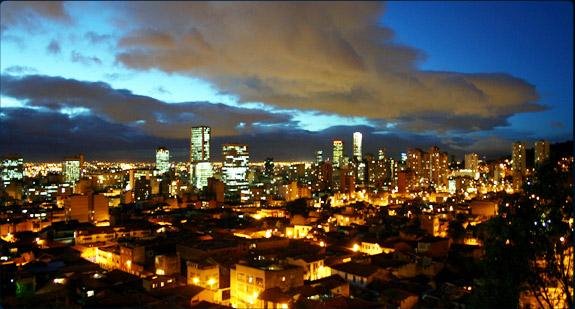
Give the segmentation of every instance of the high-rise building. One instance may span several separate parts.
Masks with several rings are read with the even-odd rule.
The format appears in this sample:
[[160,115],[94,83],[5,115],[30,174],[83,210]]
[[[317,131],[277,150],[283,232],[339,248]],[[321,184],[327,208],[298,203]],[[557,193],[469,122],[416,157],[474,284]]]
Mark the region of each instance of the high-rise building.
[[204,126],[191,127],[190,153],[190,160],[192,163],[202,161],[210,161],[210,143],[211,131],[210,127]]
[[357,160],[361,160],[362,158],[362,134],[359,132],[354,132],[353,135],[353,157]]
[[383,161],[387,160],[386,159],[386,149],[384,148],[380,148],[378,151],[378,160]]
[[156,151],[156,169],[158,172],[158,174],[162,175],[169,171],[170,167],[170,161],[169,151],[167,148],[163,147],[159,147]]
[[424,174],[424,151],[418,148],[412,148],[408,150],[406,161],[405,159],[407,168],[413,171],[416,181],[419,181],[419,177],[422,177]]
[[333,166],[336,167],[341,167],[343,158],[343,141],[339,140],[334,140],[333,143]]
[[438,147],[434,146],[433,145],[425,156],[428,159],[426,160],[425,173],[429,178],[430,183],[437,187],[447,187],[448,183],[449,167],[448,157],[447,153],[440,151]]
[[194,185],[197,189],[201,189],[206,186],[208,185],[208,178],[212,177],[213,175],[213,170],[212,163],[210,162],[205,161],[201,162],[198,162],[194,164],[193,165],[193,173]]
[[62,172],[64,176],[64,181],[70,183],[74,183],[78,181],[81,177],[82,173],[84,158],[82,154],[78,155],[78,156],[65,159],[62,166]]
[[323,151],[321,150],[317,150],[316,153],[316,164],[321,164],[319,163],[323,162]]
[[514,176],[521,176],[525,175],[526,169],[526,148],[525,143],[521,142],[513,142],[512,159],[512,171]]
[[225,144],[223,147],[223,156],[224,160],[222,169],[223,177],[226,189],[226,197],[230,200],[236,201],[241,200],[243,201],[246,198],[242,198],[242,193],[249,194],[247,176],[249,159],[249,155],[247,145],[229,144]]
[[24,170],[23,165],[23,158],[16,156],[12,156],[10,157],[6,157],[2,159],[1,172],[1,178],[3,186],[6,187],[11,183],[15,181],[18,181],[23,179]]
[[272,158],[266,158],[264,165],[264,169],[263,173],[265,177],[271,180],[274,176],[274,159]]
[[192,185],[198,189],[200,189],[207,185],[207,179],[212,176],[213,172],[212,166],[210,162],[210,145],[211,131],[210,127],[204,126],[191,127],[190,154],[190,181]]
[[470,170],[475,173],[476,172],[478,171],[479,163],[479,158],[478,154],[474,153],[469,153],[471,154],[465,154],[465,168],[466,170]]
[[550,154],[550,145],[548,141],[542,140],[538,140],[540,141],[535,142],[534,157],[535,165],[537,166],[542,164],[549,160]]

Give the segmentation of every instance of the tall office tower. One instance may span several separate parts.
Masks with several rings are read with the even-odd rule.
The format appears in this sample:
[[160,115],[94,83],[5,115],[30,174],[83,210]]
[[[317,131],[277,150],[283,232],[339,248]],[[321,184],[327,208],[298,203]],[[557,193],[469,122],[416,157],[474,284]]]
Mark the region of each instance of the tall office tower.
[[210,127],[204,126],[191,127],[190,152],[190,181],[192,185],[198,189],[200,189],[207,184],[207,178],[211,177],[213,173],[211,163],[209,162],[210,158],[210,145],[211,131]]
[[424,176],[424,153],[421,149],[417,148],[414,149],[412,148],[408,150],[408,151],[406,160],[405,160],[407,168],[412,170],[414,174],[417,181],[419,181],[419,178]]
[[343,155],[343,142],[340,140],[334,140],[333,143],[333,166],[338,168],[341,167],[342,163]]
[[263,173],[265,177],[271,180],[274,176],[274,159],[270,157],[267,157],[264,164],[264,169]]
[[524,143],[522,142],[515,142],[514,144],[513,142],[512,159],[512,171],[514,176],[519,175],[523,176],[524,174],[525,176],[526,168],[526,147]]
[[401,152],[403,153],[400,154],[400,161],[399,163],[403,165],[405,165],[407,161],[408,157],[408,155],[409,154]]
[[323,151],[321,150],[317,150],[316,153],[316,164],[321,164],[319,163],[323,162]]
[[156,151],[156,169],[160,175],[162,175],[169,171],[170,167],[170,162],[169,151],[167,148],[163,147],[159,147]]
[[6,187],[11,183],[17,181],[22,180],[24,172],[23,163],[23,158],[16,156],[9,156],[11,157],[6,157],[2,159],[1,172],[1,178],[3,186]]
[[448,176],[449,172],[448,161],[448,157],[447,153],[440,151],[438,147],[434,146],[433,145],[425,156],[428,159],[426,160],[425,173],[429,178],[430,183],[436,186],[440,186],[447,187],[448,183]]
[[208,185],[208,178],[213,177],[213,170],[212,163],[207,161],[198,162],[193,165],[193,177],[194,185],[197,189],[201,189]]
[[358,161],[362,159],[362,134],[359,132],[354,132],[353,135],[353,157]]
[[474,153],[469,153],[471,154],[465,154],[465,169],[473,171],[474,173],[478,171],[479,163],[479,158],[478,154]]
[[65,159],[62,166],[62,170],[64,177],[64,181],[70,183],[74,183],[78,181],[82,175],[83,163],[84,159],[82,154],[78,155],[78,156]]
[[244,201],[242,193],[249,194],[247,176],[249,156],[247,145],[229,144],[225,144],[223,147],[223,156],[224,160],[222,169],[225,186],[226,196],[229,200],[236,201],[240,200]]
[[388,186],[389,184],[390,173],[388,163],[388,159],[386,155],[386,151],[385,148],[382,148],[378,150],[378,156],[376,162],[375,161],[376,167],[376,185],[377,187],[384,186]]
[[210,161],[210,143],[211,131],[210,127],[204,126],[199,126],[197,127],[191,127],[190,154],[190,160],[192,163],[202,161]]
[[537,166],[542,164],[549,160],[550,154],[550,145],[548,141],[542,140],[538,140],[540,141],[535,142],[535,146],[534,155],[535,165]]
[[383,178],[382,174],[378,168],[378,164],[379,160],[376,160],[376,157],[371,154],[366,154],[364,160],[366,167],[365,172],[366,185],[371,188],[379,187]]
[[392,187],[398,186],[397,185],[397,181],[398,173],[397,175],[398,169],[398,162],[392,158],[390,158],[389,161],[389,181]]
[[380,160],[381,162],[381,160],[385,161],[386,157],[386,149],[384,148],[380,148],[378,151],[378,160]]

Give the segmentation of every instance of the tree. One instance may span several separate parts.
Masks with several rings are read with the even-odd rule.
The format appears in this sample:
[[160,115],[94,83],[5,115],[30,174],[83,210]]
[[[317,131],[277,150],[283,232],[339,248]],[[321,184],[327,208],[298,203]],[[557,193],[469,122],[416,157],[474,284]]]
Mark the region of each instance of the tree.
[[572,200],[572,182],[571,177],[572,163],[567,167],[549,163],[538,168],[532,179],[527,181],[523,192],[505,197],[500,204],[499,215],[489,221],[484,225],[481,233],[485,248],[485,257],[483,261],[484,275],[478,281],[477,301],[475,305],[479,307],[518,307],[520,295],[526,292],[534,297],[541,308],[573,308],[573,245],[572,241],[573,225],[571,217],[573,209]]
[[292,217],[297,214],[299,214],[305,217],[307,217],[308,213],[307,200],[304,198],[300,198],[295,200],[291,201],[286,204],[286,209],[290,214]]

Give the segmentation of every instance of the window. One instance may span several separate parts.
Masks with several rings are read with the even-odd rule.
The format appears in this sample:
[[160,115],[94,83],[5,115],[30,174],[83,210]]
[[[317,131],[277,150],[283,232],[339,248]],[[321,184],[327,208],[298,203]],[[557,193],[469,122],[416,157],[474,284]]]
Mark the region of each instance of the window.
[[256,277],[256,285],[262,287],[263,287],[263,278]]
[[222,300],[226,300],[230,299],[230,290],[226,290],[222,291]]
[[250,284],[253,283],[253,276],[249,276],[248,279],[248,281]]

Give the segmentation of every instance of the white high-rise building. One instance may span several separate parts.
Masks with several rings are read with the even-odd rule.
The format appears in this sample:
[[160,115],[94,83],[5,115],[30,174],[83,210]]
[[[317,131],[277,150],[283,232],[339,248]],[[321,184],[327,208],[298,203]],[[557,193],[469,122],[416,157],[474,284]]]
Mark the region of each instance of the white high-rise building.
[[342,163],[343,155],[343,142],[340,140],[334,140],[333,143],[333,166],[336,167],[340,167]]
[[191,127],[190,152],[190,183],[197,188],[200,189],[207,184],[207,180],[213,173],[212,167],[210,161],[210,145],[211,131],[210,127],[204,126]]
[[357,160],[361,160],[362,158],[362,135],[360,132],[357,132],[353,133],[353,157]]
[[192,163],[202,161],[210,161],[210,143],[211,131],[210,127],[204,126],[199,126],[191,128],[190,151],[190,160]]
[[204,161],[202,162],[198,162],[193,165],[194,185],[197,189],[201,189],[206,186],[208,185],[208,178],[212,177],[213,175],[213,170],[212,163],[210,162]]
[[83,155],[79,155],[79,156],[71,158],[65,159],[62,165],[62,172],[64,176],[64,181],[68,183],[73,183],[77,182],[80,178],[82,173],[83,161]]
[[159,147],[156,151],[156,169],[158,173],[158,174],[162,175],[169,171],[170,167],[170,162],[169,151],[167,148],[163,147]]
[[223,156],[224,160],[222,170],[226,196],[232,200],[239,200],[242,196],[242,201],[247,194],[249,193],[247,176],[249,159],[249,155],[247,145],[229,144],[225,144],[223,147]]

